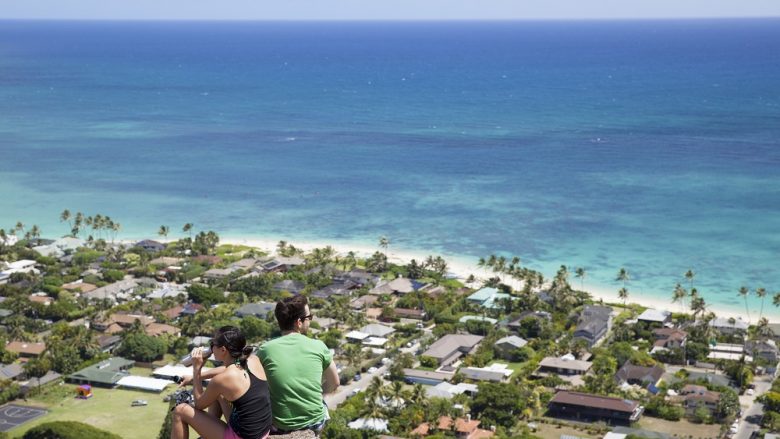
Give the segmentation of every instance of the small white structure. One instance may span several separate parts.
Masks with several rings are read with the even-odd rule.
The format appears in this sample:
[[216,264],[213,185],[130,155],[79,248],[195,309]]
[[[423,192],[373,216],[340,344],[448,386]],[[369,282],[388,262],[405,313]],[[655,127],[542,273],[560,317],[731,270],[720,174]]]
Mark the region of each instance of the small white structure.
[[388,431],[387,427],[388,421],[376,418],[359,418],[354,421],[348,423],[348,427],[352,429],[361,430],[370,430],[378,432],[386,432]]
[[638,322],[656,323],[665,324],[671,322],[672,314],[671,312],[663,310],[651,309],[647,309],[636,318]]
[[136,376],[130,376],[122,377],[116,384],[121,387],[145,390],[150,391],[161,392],[164,388],[173,383],[169,380],[146,377]]
[[368,338],[369,338],[369,334],[363,332],[357,331],[351,331],[345,335],[345,338],[350,342],[361,343]]
[[381,348],[382,347],[387,343],[388,339],[381,337],[369,337],[365,339],[364,339],[362,343],[364,346]]

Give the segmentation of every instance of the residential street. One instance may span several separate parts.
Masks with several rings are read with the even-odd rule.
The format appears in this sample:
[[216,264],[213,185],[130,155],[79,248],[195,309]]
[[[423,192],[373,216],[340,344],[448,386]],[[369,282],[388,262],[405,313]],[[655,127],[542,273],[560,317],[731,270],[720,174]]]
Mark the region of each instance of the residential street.
[[763,404],[756,401],[757,397],[767,392],[771,387],[773,376],[769,375],[762,375],[754,379],[755,389],[754,395],[744,395],[740,396],[740,404],[743,409],[743,416],[741,419],[738,431],[734,438],[737,439],[749,439],[753,432],[760,430],[760,423],[763,416]]

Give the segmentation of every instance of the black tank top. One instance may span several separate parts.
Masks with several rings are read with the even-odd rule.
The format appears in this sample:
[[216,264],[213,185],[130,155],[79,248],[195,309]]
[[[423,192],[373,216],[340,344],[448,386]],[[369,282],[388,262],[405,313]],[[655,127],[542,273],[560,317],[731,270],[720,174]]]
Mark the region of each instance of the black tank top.
[[272,419],[269,388],[267,382],[255,377],[251,372],[247,370],[250,378],[250,387],[242,396],[232,402],[232,411],[229,422],[231,429],[239,436],[243,439],[257,439],[261,438],[271,429]]

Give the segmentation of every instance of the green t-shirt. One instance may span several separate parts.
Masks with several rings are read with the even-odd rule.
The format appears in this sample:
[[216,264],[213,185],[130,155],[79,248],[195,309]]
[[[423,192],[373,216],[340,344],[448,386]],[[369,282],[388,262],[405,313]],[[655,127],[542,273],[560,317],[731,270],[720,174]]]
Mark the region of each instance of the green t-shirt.
[[258,355],[264,367],[269,384],[274,425],[282,430],[297,430],[323,421],[326,415],[322,392],[322,373],[332,362],[332,355],[324,343],[294,332],[267,342],[258,349]]

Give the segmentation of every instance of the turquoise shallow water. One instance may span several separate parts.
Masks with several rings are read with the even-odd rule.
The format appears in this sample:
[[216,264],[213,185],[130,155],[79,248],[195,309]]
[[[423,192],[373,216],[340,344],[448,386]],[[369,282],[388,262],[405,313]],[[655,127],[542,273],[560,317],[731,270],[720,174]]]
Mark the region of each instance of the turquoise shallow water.
[[[697,272],[696,284],[707,300],[721,308],[745,309],[736,291],[743,285],[780,292],[780,206],[780,23],[776,20],[723,21],[528,23],[158,23],[0,22],[0,225],[11,226],[18,220],[39,224],[46,235],[66,232],[57,219],[62,209],[107,214],[124,224],[124,238],[153,236],[161,223],[177,229],[187,221],[225,235],[374,243],[384,234],[399,248],[446,253],[472,259],[494,253],[520,256],[524,262],[551,275],[559,265],[584,266],[589,272],[587,283],[617,290],[613,277],[621,266],[632,272],[631,293],[666,298],[689,267]],[[753,319],[760,304],[751,298]]]

